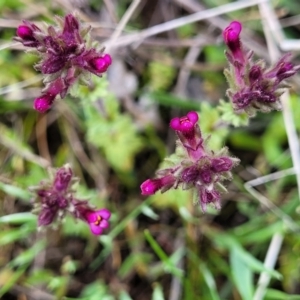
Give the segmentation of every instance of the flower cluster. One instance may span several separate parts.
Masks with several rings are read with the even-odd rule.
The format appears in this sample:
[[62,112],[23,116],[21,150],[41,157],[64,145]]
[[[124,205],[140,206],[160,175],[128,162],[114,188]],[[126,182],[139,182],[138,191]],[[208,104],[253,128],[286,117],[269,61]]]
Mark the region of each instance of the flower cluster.
[[50,109],[55,99],[59,94],[61,98],[65,97],[70,87],[74,84],[77,79],[87,80],[90,73],[100,76],[106,72],[112,61],[110,55],[102,53],[105,49],[97,50],[89,45],[89,37],[90,27],[83,27],[72,14],[68,14],[64,19],[56,18],[61,27],[48,26],[47,29],[43,30],[34,24],[23,20],[23,24],[18,27],[16,40],[20,42],[26,47],[33,49],[40,55],[41,61],[36,65],[36,69],[40,71],[45,76],[44,80],[45,86],[40,97],[36,98],[34,102],[34,109],[42,113]]
[[253,63],[252,58],[253,52],[249,51],[245,51],[239,37],[242,29],[241,23],[237,21],[233,21],[223,32],[223,37],[228,49],[225,53],[231,69],[225,69],[225,75],[229,83],[230,87],[227,91],[227,95],[231,99],[234,110],[238,113],[246,112],[250,116],[254,116],[257,110],[264,112],[268,112],[272,110],[281,110],[282,106],[280,101],[280,97],[283,93],[286,86],[282,83],[283,80],[292,76],[300,70],[300,66],[294,66],[290,61],[290,54],[285,54],[272,68],[267,68],[264,61],[260,60]]
[[74,192],[71,187],[76,179],[73,177],[73,173],[70,167],[66,165],[57,170],[54,175],[54,179],[50,182],[42,181],[39,186],[30,189],[35,193],[34,203],[35,201],[34,212],[39,214],[38,219],[38,226],[46,226],[51,224],[57,220],[62,220],[68,211],[74,218],[79,219],[87,223],[90,227],[91,232],[95,235],[99,235],[102,234],[103,230],[109,227],[110,211],[106,209],[95,210],[85,201],[74,198]]
[[194,188],[196,195],[196,202],[199,202],[204,212],[207,204],[212,203],[218,208],[220,208],[220,203],[221,191],[227,191],[221,182],[226,179],[227,180],[231,179],[231,169],[239,163],[239,159],[228,156],[228,151],[225,147],[216,154],[207,147],[207,139],[203,139],[198,123],[198,117],[197,113],[192,111],[187,114],[187,116],[172,119],[170,123],[170,127],[175,130],[179,139],[175,154],[166,160],[168,167],[157,171],[157,178],[147,180],[141,184],[141,190],[143,195],[151,195],[160,190],[164,192],[172,188],[176,188],[180,186],[184,189]]

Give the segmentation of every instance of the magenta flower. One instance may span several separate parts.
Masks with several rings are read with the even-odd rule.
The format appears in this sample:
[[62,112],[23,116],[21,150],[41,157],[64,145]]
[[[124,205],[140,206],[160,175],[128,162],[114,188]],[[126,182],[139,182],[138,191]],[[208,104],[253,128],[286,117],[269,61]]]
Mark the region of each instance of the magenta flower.
[[172,188],[176,189],[180,186],[184,189],[188,189],[193,188],[197,195],[197,198],[204,212],[206,209],[206,205],[212,203],[219,209],[220,203],[221,191],[226,191],[225,187],[222,185],[222,181],[231,179],[231,169],[237,165],[239,161],[238,159],[227,155],[227,148],[223,148],[217,153],[209,150],[206,144],[206,140],[202,136],[198,123],[198,114],[195,112],[189,112],[185,117],[171,119],[170,127],[175,130],[179,138],[180,143],[177,143],[177,148],[171,159],[166,159],[170,167],[157,171],[155,179],[148,179],[140,185],[142,195],[152,195],[158,191],[164,192]]
[[84,216],[85,219],[88,224],[89,224],[91,232],[95,235],[101,235],[104,229],[108,228],[109,226],[109,221],[111,214],[109,210],[105,209],[99,209],[101,210],[93,211],[87,211]]
[[24,25],[20,25],[17,29],[17,33],[16,31],[17,36],[15,39],[20,42],[25,46],[27,47],[31,47],[35,48],[39,46],[40,46],[40,42],[38,40],[35,35],[39,34],[41,31],[39,27],[27,21],[23,21]]
[[112,62],[110,55],[103,53],[104,49],[99,51],[94,48],[90,48],[86,42],[90,37],[85,36],[90,32],[90,27],[84,28],[72,14],[68,14],[65,18],[59,20],[59,24],[63,24],[61,28],[57,27],[49,26],[44,30],[27,21],[23,21],[23,25],[18,26],[16,40],[20,42],[26,47],[35,48],[41,58],[40,62],[35,67],[45,76],[44,81],[46,85],[42,92],[41,96],[34,100],[34,108],[42,113],[50,109],[55,99],[58,95],[62,98],[64,98],[73,84],[82,77],[86,77],[86,71],[101,77],[103,73],[105,73]]
[[230,85],[227,94],[231,101],[235,112],[240,113],[245,112],[250,116],[254,116],[257,110],[264,112],[268,112],[272,110],[281,110],[281,106],[280,97],[283,92],[283,86],[282,81],[296,74],[300,70],[300,66],[295,66],[289,61],[290,55],[286,54],[276,63],[274,67],[267,69],[263,61],[252,62],[252,52],[248,52],[244,51],[239,36],[242,28],[241,23],[237,21],[233,21],[223,32],[224,40],[229,51],[225,52],[231,69],[225,71],[225,75]]
[[234,21],[230,23],[230,24],[223,32],[223,37],[226,44],[230,50],[232,55],[232,60],[242,65],[244,62],[245,58],[242,51],[239,34],[240,35],[242,28],[242,27],[241,23],[237,21]]
[[203,154],[201,150],[202,149],[203,139],[200,131],[199,126],[197,126],[198,119],[198,115],[195,111],[190,111],[186,116],[179,118],[173,118],[170,122],[170,127],[175,130],[181,142],[186,149],[190,157],[196,160],[200,158]]
[[151,195],[155,193],[157,191],[163,188],[164,190],[165,191],[173,186],[176,180],[176,178],[172,175],[167,175],[169,176],[162,177],[158,179],[149,179],[142,183],[141,187],[142,195]]

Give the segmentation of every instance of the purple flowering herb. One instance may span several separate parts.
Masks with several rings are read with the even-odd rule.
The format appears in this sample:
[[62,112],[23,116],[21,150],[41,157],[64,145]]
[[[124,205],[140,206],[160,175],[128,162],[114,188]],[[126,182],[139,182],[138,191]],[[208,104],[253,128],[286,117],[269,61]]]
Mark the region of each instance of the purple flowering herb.
[[21,42],[25,47],[34,48],[42,60],[34,67],[38,70],[45,76],[44,81],[46,84],[41,96],[35,99],[33,107],[42,114],[51,108],[55,99],[58,95],[62,98],[64,98],[73,84],[85,76],[86,71],[100,77],[107,71],[112,62],[111,55],[103,53],[104,48],[98,50],[92,47],[89,47],[87,43],[90,27],[86,27],[82,26],[73,14],[67,14],[64,19],[58,18],[59,23],[61,27],[48,26],[44,30],[32,23],[25,21],[17,29],[15,40]]
[[109,210],[105,209],[100,209],[96,210],[92,207],[91,207],[87,201],[79,200],[74,197],[74,190],[72,189],[72,185],[76,180],[73,175],[73,172],[69,165],[65,165],[54,172],[53,180],[49,181],[42,181],[39,186],[31,188],[35,195],[34,202],[35,202],[33,211],[38,214],[38,227],[47,226],[56,223],[56,221],[61,221],[68,212],[76,219],[79,219],[88,224],[92,233],[96,235],[102,234],[104,229],[108,228],[109,224],[108,222],[111,214]]
[[196,195],[197,201],[201,206],[202,210],[205,211],[207,204],[213,203],[216,208],[220,208],[221,191],[226,191],[226,188],[223,186],[222,181],[232,179],[231,170],[239,163],[239,159],[229,156],[227,148],[223,148],[217,153],[211,151],[207,145],[207,139],[203,139],[198,123],[199,115],[195,112],[189,112],[185,117],[171,119],[170,127],[175,130],[179,139],[176,150],[171,159],[166,158],[169,168],[157,170],[155,179],[148,179],[141,184],[141,193],[148,196],[155,194],[158,190],[164,192],[172,188],[175,189],[180,186],[184,189],[193,189]]
[[252,58],[253,52],[244,50],[240,37],[242,27],[241,23],[237,21],[233,21],[229,25],[223,32],[223,38],[228,49],[225,53],[229,63],[230,68],[225,70],[225,75],[228,81],[230,87],[227,91],[227,95],[232,102],[233,108],[236,113],[246,113],[250,116],[254,116],[257,111],[268,112],[272,110],[281,110],[282,106],[280,101],[280,97],[284,91],[285,86],[282,81],[294,75],[300,70],[300,66],[296,66],[290,62],[290,54],[285,55],[272,67],[268,69],[262,59],[253,63]]

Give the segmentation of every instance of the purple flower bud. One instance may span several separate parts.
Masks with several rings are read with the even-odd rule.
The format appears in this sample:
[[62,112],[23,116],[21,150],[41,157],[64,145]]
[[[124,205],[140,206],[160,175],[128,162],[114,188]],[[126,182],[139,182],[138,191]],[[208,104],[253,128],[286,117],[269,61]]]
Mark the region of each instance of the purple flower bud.
[[37,47],[41,44],[40,43],[36,38],[34,35],[34,32],[40,32],[40,30],[38,27],[31,23],[26,21],[22,21],[25,23],[22,25],[21,25],[18,27],[16,32],[17,36],[15,39],[16,40],[20,42],[26,47],[36,48]]
[[149,179],[147,180],[141,184],[140,188],[141,188],[142,195],[152,195],[156,193],[160,188],[161,190],[162,185],[162,181],[159,179]]
[[58,191],[63,191],[67,190],[68,187],[73,175],[71,168],[67,167],[61,167],[56,173],[54,181],[54,188]]
[[39,97],[34,100],[33,108],[39,112],[42,113],[44,113],[51,108],[52,105],[55,98],[55,96],[51,94],[47,94],[47,93]]
[[212,182],[212,175],[211,171],[207,168],[206,168],[200,171],[200,177],[202,181],[204,184],[208,184]]
[[21,25],[17,28],[17,32],[16,32],[19,37],[24,40],[29,40],[31,41],[36,40],[34,36],[33,35],[33,31],[29,26],[25,25]]
[[192,167],[185,168],[182,173],[181,176],[182,181],[187,183],[191,183],[196,181],[199,177],[199,169],[195,166],[190,166]]
[[69,14],[65,16],[65,20],[64,24],[63,33],[61,33],[65,36],[71,35],[72,36],[75,34],[73,33],[79,30],[79,23],[76,19],[72,14]]
[[223,37],[226,44],[229,48],[233,54],[234,54],[240,51],[241,49],[240,40],[239,36],[242,29],[242,27],[241,23],[237,21],[234,21],[230,23],[228,27],[227,26],[223,32]]
[[69,85],[67,81],[59,77],[48,86],[46,90],[48,94],[57,96],[56,95],[60,94],[62,98],[66,93],[67,89],[68,91]]
[[38,226],[46,226],[52,223],[57,213],[57,209],[56,208],[52,208],[46,207],[47,208],[42,208],[42,209],[38,217]]
[[249,72],[249,79],[251,84],[255,83],[257,80],[261,80],[262,78],[262,70],[260,66],[255,65],[253,66],[252,66]]
[[220,157],[218,158],[213,158],[212,161],[212,165],[211,167],[212,171],[219,173],[221,172],[230,171],[233,166],[233,164],[232,160],[228,157]]
[[93,58],[90,62],[90,64],[92,67],[96,72],[97,73],[102,73],[106,72],[109,66],[111,65],[112,61],[111,57],[109,54],[105,54],[103,57],[99,57]]
[[242,29],[242,27],[241,23],[237,21],[234,21],[230,23],[228,27],[227,26],[223,32],[223,36],[224,40],[227,45],[231,45],[235,46],[235,45],[239,46],[239,36]]
[[140,187],[142,192],[142,195],[151,195],[155,194],[158,190],[162,189],[164,191],[168,190],[170,188],[174,185],[176,178],[172,175],[168,175],[161,178],[155,179],[149,179],[142,183]]
[[201,135],[201,132],[197,123],[199,118],[197,113],[191,110],[187,115],[180,118],[173,118],[170,122],[170,127],[175,130],[179,138],[183,145],[186,149],[190,157],[191,158],[196,161],[203,155],[203,139]]
[[200,201],[201,207],[204,213],[206,210],[206,205],[210,203],[214,203],[216,207],[216,208],[220,208],[220,203],[219,205],[220,198],[220,194],[218,191],[214,190],[210,191],[206,189],[202,189],[199,191],[200,195]]

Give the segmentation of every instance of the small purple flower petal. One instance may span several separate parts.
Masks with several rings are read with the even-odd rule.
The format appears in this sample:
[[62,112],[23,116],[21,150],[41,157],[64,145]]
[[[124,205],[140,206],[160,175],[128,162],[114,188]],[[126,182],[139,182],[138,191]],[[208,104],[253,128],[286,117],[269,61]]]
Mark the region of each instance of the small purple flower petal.
[[101,235],[103,231],[103,230],[104,229],[99,226],[92,223],[90,224],[89,224],[91,232],[95,235]]
[[111,213],[108,209],[101,209],[97,211],[98,215],[100,215],[103,219],[108,220],[110,219]]
[[99,226],[104,229],[108,228],[109,226],[109,222],[106,220],[104,219],[100,222]]

